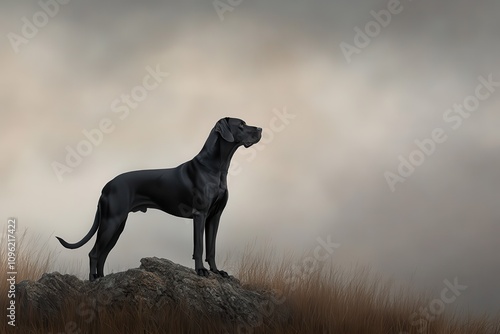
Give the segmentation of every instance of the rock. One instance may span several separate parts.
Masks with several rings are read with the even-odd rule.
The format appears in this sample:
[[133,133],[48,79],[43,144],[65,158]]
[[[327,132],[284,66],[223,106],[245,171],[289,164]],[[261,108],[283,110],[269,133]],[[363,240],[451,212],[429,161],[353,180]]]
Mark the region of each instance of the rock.
[[132,305],[138,305],[150,313],[167,305],[175,308],[181,306],[189,312],[218,319],[234,324],[247,324],[272,317],[273,321],[288,321],[290,311],[277,294],[267,289],[244,286],[234,277],[224,278],[211,272],[208,278],[199,276],[193,270],[164,259],[154,257],[141,259],[141,267],[123,272],[110,274],[93,282],[83,281],[72,275],[63,275],[57,272],[44,274],[38,281],[23,281],[17,284],[17,295],[21,308],[28,309],[39,318],[48,320],[58,316],[67,305],[77,305],[83,301],[102,308],[121,308]]

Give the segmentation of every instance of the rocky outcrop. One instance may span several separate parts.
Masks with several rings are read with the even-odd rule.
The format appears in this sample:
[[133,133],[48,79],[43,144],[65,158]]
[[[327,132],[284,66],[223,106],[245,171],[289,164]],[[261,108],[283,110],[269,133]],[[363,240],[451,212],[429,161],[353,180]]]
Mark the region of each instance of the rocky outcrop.
[[286,321],[290,314],[283,300],[270,290],[244,286],[234,277],[224,278],[212,273],[207,277],[199,277],[193,270],[164,259],[154,258],[141,258],[141,267],[123,272],[110,274],[93,282],[83,281],[72,275],[63,275],[57,272],[45,274],[37,281],[23,281],[17,284],[17,296],[21,309],[28,308],[40,318],[50,319],[57,316],[68,304],[77,305],[82,300],[88,300],[102,308],[112,309],[135,305],[148,312],[154,312],[166,306],[179,307],[193,313],[216,318],[229,323],[244,324],[269,316],[275,321]]

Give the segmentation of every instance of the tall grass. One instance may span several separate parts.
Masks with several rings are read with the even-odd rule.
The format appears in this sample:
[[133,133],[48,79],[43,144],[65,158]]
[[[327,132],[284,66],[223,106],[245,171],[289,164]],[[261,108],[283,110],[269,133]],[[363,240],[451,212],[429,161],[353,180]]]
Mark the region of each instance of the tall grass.
[[[462,318],[448,312],[423,326],[417,326],[410,316],[420,308],[427,306],[431,299],[424,295],[419,295],[406,288],[397,287],[393,282],[377,277],[366,268],[356,267],[350,270],[339,268],[328,261],[299,274],[290,272],[304,256],[285,255],[279,256],[269,247],[258,247],[254,244],[248,247],[238,259],[229,259],[227,264],[234,268],[234,273],[244,285],[276,290],[277,297],[273,304],[263,308],[261,317],[244,326],[237,324],[228,324],[203,314],[192,314],[182,304],[174,308],[166,306],[161,312],[149,312],[140,305],[131,305],[120,309],[102,308],[90,309],[91,317],[80,316],[78,310],[82,303],[89,303],[85,299],[68,304],[58,317],[47,323],[28,310],[18,310],[16,332],[23,333],[185,333],[375,333],[500,333],[500,320],[496,318]],[[54,269],[54,254],[37,238],[27,237],[26,232],[18,237],[17,263],[18,281],[25,279],[37,280],[43,273]],[[0,283],[0,303],[3,310],[6,306],[7,284],[3,279]],[[0,266],[7,268],[6,244],[2,241],[0,252]],[[13,332],[11,327],[5,324],[0,327],[1,332]],[[290,315],[287,322],[280,322],[275,319],[286,314]]]
[[[48,241],[42,241],[39,235],[28,235],[27,230],[25,230],[20,234],[15,234],[15,250],[16,256],[15,265],[15,269],[17,273],[16,278],[17,282],[24,280],[31,279],[31,280],[40,278],[42,274],[52,269],[55,263],[54,252],[48,248]],[[0,241],[0,265],[3,270],[7,271],[8,262],[7,239],[4,235]],[[2,294],[2,297],[5,296],[8,289],[8,282],[4,279],[0,281],[0,290]]]

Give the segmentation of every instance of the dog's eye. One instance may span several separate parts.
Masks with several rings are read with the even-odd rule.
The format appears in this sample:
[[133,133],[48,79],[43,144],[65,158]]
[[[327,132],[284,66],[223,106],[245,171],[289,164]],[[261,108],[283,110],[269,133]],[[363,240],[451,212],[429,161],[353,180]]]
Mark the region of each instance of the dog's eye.
[[244,124],[242,123],[240,123],[239,128],[239,129],[243,129],[244,128]]

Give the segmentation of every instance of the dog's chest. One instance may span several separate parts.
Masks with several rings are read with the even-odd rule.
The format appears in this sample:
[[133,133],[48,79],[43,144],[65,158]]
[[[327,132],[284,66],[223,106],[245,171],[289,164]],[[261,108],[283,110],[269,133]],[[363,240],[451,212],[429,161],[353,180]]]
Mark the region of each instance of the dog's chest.
[[217,201],[223,197],[227,189],[227,187],[226,180],[222,179],[218,181],[220,182],[210,182],[206,183],[204,195],[211,200],[211,202]]

